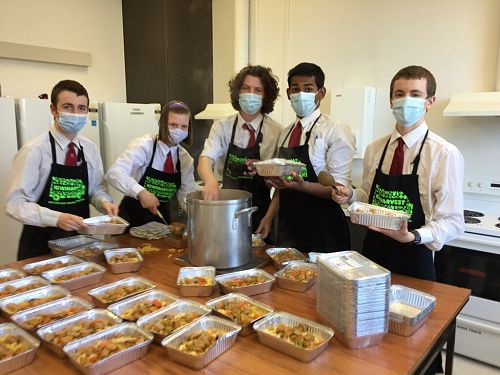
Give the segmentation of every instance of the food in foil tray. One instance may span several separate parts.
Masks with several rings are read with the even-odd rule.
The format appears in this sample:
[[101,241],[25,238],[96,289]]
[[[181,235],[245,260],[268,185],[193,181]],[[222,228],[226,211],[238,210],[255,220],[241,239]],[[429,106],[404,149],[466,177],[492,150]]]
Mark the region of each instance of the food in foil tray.
[[0,361],[8,359],[23,353],[31,349],[32,349],[32,345],[27,341],[23,338],[17,335],[9,334],[4,335],[0,336]]
[[75,256],[85,258],[94,257],[99,255],[103,252],[103,248],[99,247],[94,247],[90,246],[90,247],[85,248],[72,251],[71,254]]
[[163,335],[168,335],[178,329],[183,327],[201,316],[200,312],[188,311],[172,314],[168,314],[164,316],[160,319],[144,324],[145,329],[156,334]]
[[283,264],[283,263],[295,260],[306,260],[305,256],[303,255],[295,249],[293,248],[289,248],[287,249],[282,249],[279,251],[270,252],[268,253],[269,255],[276,264]]
[[249,302],[241,300],[225,300],[217,303],[213,308],[219,313],[229,318],[238,324],[245,325],[267,314],[267,311]]
[[108,263],[112,264],[123,263],[137,262],[141,261],[136,253],[132,252],[128,252],[128,253],[121,254],[112,256],[109,258]]
[[91,366],[93,364],[112,355],[143,342],[147,340],[141,336],[129,336],[121,334],[117,334],[110,338],[96,341],[91,346],[79,347],[72,355],[76,362],[85,367]]
[[122,319],[131,320],[136,320],[143,316],[154,312],[168,305],[170,303],[165,300],[154,299],[142,301],[135,304],[130,308],[125,310],[119,314]]
[[183,342],[178,346],[178,350],[182,351],[191,355],[200,355],[206,352],[217,340],[219,338],[224,335],[224,331],[209,328],[209,329],[200,330],[200,331],[189,334]]
[[114,325],[114,321],[103,319],[94,319],[87,321],[81,321],[73,325],[65,327],[60,330],[54,332],[50,332],[45,335],[44,340],[61,347],[77,339],[82,338],[105,329],[110,327]]
[[294,267],[284,271],[280,276],[286,279],[302,282],[307,282],[317,276],[317,271],[307,268]]
[[23,322],[18,323],[27,330],[31,330],[50,323],[54,321],[62,319],[73,315],[86,310],[85,306],[76,305],[62,309],[46,313],[41,313]]
[[268,281],[265,277],[258,275],[251,275],[244,277],[236,278],[222,282],[225,287],[229,288],[236,288],[253,285],[259,284]]
[[1,290],[0,291],[0,298],[21,293],[24,292],[34,289],[42,287],[46,285],[42,282],[36,281],[33,282],[19,287],[16,287],[11,285],[7,285]]
[[295,326],[288,326],[282,323],[277,324],[279,325],[268,327],[264,331],[288,342],[298,347],[306,349],[310,349],[314,348],[319,345],[324,341],[320,338],[309,332],[305,324],[299,324]]
[[119,286],[96,296],[101,302],[106,303],[110,303],[121,299],[129,295],[137,293],[145,290],[149,288],[150,285],[140,284],[138,285],[127,285]]
[[68,274],[63,274],[54,278],[52,281],[56,283],[59,282],[70,280],[85,276],[99,271],[95,269],[91,266],[89,266],[80,271]]
[[215,279],[211,277],[203,276],[196,276],[192,277],[185,277],[180,279],[179,281],[179,285],[192,286],[201,286],[214,285],[215,283]]
[[18,312],[44,304],[50,302],[66,297],[66,295],[62,293],[58,293],[44,297],[34,298],[17,303],[13,303],[7,304],[5,310],[10,314],[14,314]]
[[5,282],[19,279],[24,277],[25,273],[16,269],[3,269],[5,270],[0,270],[0,283],[4,283]]
[[38,275],[42,273],[50,270],[57,269],[64,267],[70,266],[78,263],[78,261],[76,260],[67,259],[66,261],[61,261],[59,260],[52,262],[40,265],[26,270],[29,274],[36,275]]

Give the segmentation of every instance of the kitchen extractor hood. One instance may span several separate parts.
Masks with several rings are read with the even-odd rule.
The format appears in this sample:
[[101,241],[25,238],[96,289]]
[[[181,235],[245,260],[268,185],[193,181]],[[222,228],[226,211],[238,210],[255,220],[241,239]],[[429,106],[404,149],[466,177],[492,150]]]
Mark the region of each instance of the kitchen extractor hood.
[[237,113],[237,111],[233,108],[231,103],[217,103],[215,104],[207,104],[206,108],[201,112],[200,112],[195,115],[195,119],[219,119],[227,117]]
[[452,95],[449,103],[443,111],[443,116],[500,116],[500,92],[477,92],[473,93],[461,93]]

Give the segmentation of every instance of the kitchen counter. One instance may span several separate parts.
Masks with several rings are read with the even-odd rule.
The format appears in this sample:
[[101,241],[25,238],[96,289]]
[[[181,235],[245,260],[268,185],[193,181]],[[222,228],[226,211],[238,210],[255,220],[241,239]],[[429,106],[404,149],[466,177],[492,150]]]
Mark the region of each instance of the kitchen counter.
[[[456,317],[470,296],[470,290],[438,283],[392,274],[392,284],[400,284],[432,294],[437,298],[436,307],[425,324],[411,337],[403,337],[388,332],[378,346],[363,349],[351,350],[332,338],[326,351],[310,363],[303,363],[260,344],[256,334],[238,338],[236,343],[232,348],[202,370],[203,374],[276,374],[304,374],[308,373],[335,374],[395,374],[420,373],[449,338],[448,347],[452,352],[453,347]],[[86,292],[94,287],[135,275],[144,277],[154,282],[158,288],[177,294],[176,283],[177,274],[180,267],[173,262],[177,254],[170,256],[162,239],[148,242],[165,250],[155,253],[145,254],[145,260],[139,272],[114,275],[108,269],[101,283],[73,291],[72,294],[91,300]],[[274,307],[276,311],[283,310],[311,320],[320,321],[315,306],[315,285],[305,293],[293,292],[274,286],[270,293],[252,296],[252,298]],[[200,372],[185,367],[170,360],[163,348],[155,344],[151,344],[147,356],[113,373],[120,374],[187,374]],[[11,374],[41,374],[54,373],[59,375],[79,373],[67,359],[61,359],[42,346],[32,364]],[[111,239],[125,247],[137,246],[147,241],[124,235]],[[7,266],[16,268],[43,258],[39,258],[8,264]],[[197,298],[189,298],[202,303],[219,295],[217,291],[211,297]],[[451,373],[452,361],[448,360],[446,368],[447,373]],[[273,266],[269,265],[263,269],[271,273],[276,271]]]

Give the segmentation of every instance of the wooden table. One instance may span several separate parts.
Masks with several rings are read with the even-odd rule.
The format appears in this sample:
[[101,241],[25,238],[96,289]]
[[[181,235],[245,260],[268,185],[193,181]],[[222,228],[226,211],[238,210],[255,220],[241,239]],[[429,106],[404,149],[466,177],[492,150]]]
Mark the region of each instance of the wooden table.
[[[451,355],[447,356],[447,373],[451,373],[452,357],[454,344],[455,318],[469,298],[470,290],[448,285],[396,275],[392,275],[392,283],[405,285],[434,295],[437,299],[436,307],[425,324],[409,338],[387,333],[379,346],[369,348],[352,350],[332,339],[326,351],[310,363],[303,363],[260,344],[256,334],[239,338],[232,348],[202,370],[195,371],[171,361],[163,348],[155,344],[151,344],[147,356],[113,373],[120,374],[189,374],[193,373],[212,374],[311,374],[395,374],[422,373],[446,341]],[[164,250],[160,252],[145,255],[145,261],[138,273],[115,275],[108,271],[100,284],[74,291],[73,294],[92,300],[85,292],[94,287],[135,275],[139,275],[153,281],[161,289],[178,294],[175,284],[179,266],[173,263],[176,255],[168,257],[170,253]],[[320,321],[315,309],[315,285],[305,293],[292,292],[273,286],[272,292],[251,297],[274,307],[276,311],[283,310],[311,320]],[[12,374],[78,374],[77,370],[68,361],[59,358],[42,346],[38,352],[35,361],[29,366]],[[127,236],[119,236],[111,239],[126,247],[136,246],[146,241]],[[19,268],[25,264],[42,258],[8,264],[9,267]],[[148,241],[158,247],[165,248],[164,240]],[[193,299],[203,303],[219,295],[217,292],[210,297]],[[263,269],[272,273],[276,270],[270,265]]]

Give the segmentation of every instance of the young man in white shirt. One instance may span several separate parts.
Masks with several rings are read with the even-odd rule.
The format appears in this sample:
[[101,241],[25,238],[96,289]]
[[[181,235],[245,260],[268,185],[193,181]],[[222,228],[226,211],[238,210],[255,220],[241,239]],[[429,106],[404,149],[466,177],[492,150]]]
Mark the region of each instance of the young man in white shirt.
[[282,128],[280,124],[273,120],[267,115],[274,110],[274,104],[279,92],[278,83],[270,68],[257,65],[250,65],[245,67],[229,82],[232,107],[237,110],[238,114],[216,121],[213,125],[205,142],[204,148],[199,159],[198,172],[205,184],[203,191],[203,198],[209,200],[218,200],[220,191],[218,179],[216,175],[223,176],[223,188],[244,190],[252,193],[252,204],[258,207],[258,211],[254,213],[252,219],[253,231],[261,234],[263,238],[267,237],[271,230],[272,218],[269,208],[271,200],[269,187],[265,183],[263,178],[257,175],[252,165],[254,161],[271,159],[274,154],[278,137]]
[[391,134],[373,142],[367,148],[365,153],[362,186],[354,191],[347,187],[340,188],[340,194],[332,193],[333,200],[341,204],[356,201],[367,202],[380,206],[404,211],[412,216],[407,224],[405,221],[399,230],[392,230],[370,227],[363,246],[363,254],[393,272],[423,279],[436,280],[432,253],[441,249],[445,243],[452,240],[464,231],[463,206],[463,193],[462,188],[464,169],[463,157],[457,148],[429,130],[424,118],[435,102],[436,83],[432,74],[426,69],[420,66],[409,66],[400,70],[391,81],[390,90],[390,103],[396,122],[395,128]]
[[320,104],[326,93],[324,85],[325,76],[321,68],[315,64],[303,62],[288,71],[288,84],[287,95],[297,116],[294,122],[282,131],[278,141],[278,157],[303,162],[306,166],[299,175],[295,174],[292,181],[274,177],[267,180],[279,191],[273,198],[273,207],[279,207],[277,243],[281,246],[294,247],[304,252],[328,252],[348,250],[350,241],[346,218],[341,207],[330,199],[332,188],[318,183],[318,172],[325,171],[335,178],[338,186],[350,185],[353,156],[355,151],[355,138],[350,126],[320,112]]
[[87,91],[79,82],[65,79],[52,88],[50,109],[54,118],[54,126],[47,132],[31,140],[19,150],[14,159],[8,183],[6,199],[6,213],[24,224],[19,244],[18,260],[29,258],[45,254],[49,251],[47,241],[76,234],[75,230],[88,226],[82,220],[89,217],[89,202],[99,210],[110,215],[117,215],[118,207],[114,205],[103,184],[103,166],[97,147],[92,141],[78,134],[87,121],[89,98]]

